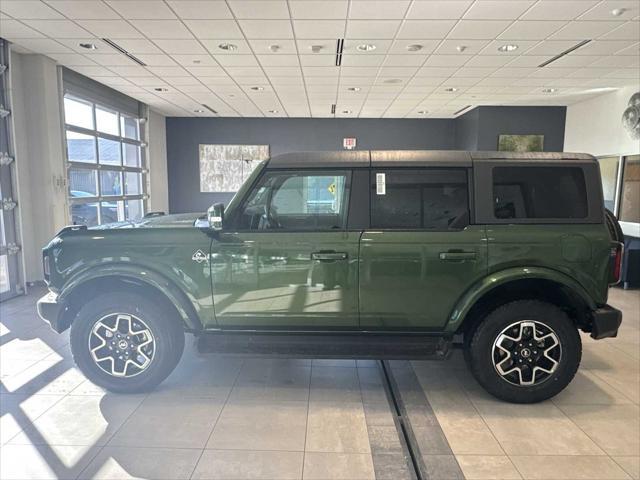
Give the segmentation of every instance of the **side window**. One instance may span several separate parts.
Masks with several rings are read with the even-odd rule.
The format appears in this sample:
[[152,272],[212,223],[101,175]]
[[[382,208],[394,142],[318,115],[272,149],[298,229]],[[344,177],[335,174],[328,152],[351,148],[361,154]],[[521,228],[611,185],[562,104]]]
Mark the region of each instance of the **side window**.
[[273,171],[265,173],[250,195],[242,208],[238,221],[238,229],[243,230],[332,230],[345,228],[347,209],[350,172],[342,171],[324,171],[320,172],[304,171]]
[[493,192],[494,214],[496,219],[533,219],[584,218],[588,217],[588,211],[585,180],[582,169],[575,167],[544,167],[515,166],[511,167],[493,167]]
[[380,228],[447,230],[461,229],[469,224],[469,215],[467,172],[463,169],[451,169],[426,168],[422,169],[372,169],[371,204],[372,204],[371,221],[372,227]]

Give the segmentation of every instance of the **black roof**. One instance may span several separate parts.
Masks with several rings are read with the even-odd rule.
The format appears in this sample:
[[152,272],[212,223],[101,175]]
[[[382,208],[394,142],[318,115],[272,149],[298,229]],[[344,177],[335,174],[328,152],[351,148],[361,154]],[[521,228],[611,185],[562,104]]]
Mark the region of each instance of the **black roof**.
[[592,155],[581,153],[549,152],[508,152],[486,151],[430,150],[363,150],[359,151],[323,151],[286,153],[274,156],[269,159],[267,168],[303,168],[326,167],[363,167],[376,166],[380,167],[401,166],[448,166],[471,167],[474,162],[481,161],[520,161],[567,162],[589,163],[597,161]]

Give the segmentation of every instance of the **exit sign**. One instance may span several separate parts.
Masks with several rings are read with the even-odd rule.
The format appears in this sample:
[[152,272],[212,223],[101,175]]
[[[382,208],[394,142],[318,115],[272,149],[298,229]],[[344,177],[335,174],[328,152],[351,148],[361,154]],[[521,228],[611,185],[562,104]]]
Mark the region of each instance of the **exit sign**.
[[349,150],[355,149],[356,145],[356,138],[343,138],[343,148]]

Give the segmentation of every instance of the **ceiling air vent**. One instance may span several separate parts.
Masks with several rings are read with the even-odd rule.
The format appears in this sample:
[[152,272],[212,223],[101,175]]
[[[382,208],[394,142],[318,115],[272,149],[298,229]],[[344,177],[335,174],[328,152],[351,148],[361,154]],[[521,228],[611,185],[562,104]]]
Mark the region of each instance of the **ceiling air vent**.
[[141,66],[145,67],[148,65],[142,61],[111,40],[107,38],[102,38],[102,40],[113,48]]
[[472,105],[467,105],[455,112],[454,111],[454,116],[457,116],[463,113],[472,107]]
[[218,115],[218,112],[206,104],[201,104],[202,107],[206,109],[212,113],[216,115]]
[[342,61],[342,57],[344,45],[344,39],[339,39],[337,40],[335,66],[341,66]]
[[538,64],[538,69],[544,67],[556,61],[566,55],[591,42],[591,39],[587,39],[580,42],[564,51],[548,60],[539,65]]
[[336,110],[336,104],[332,104],[331,107],[331,114],[334,114],[335,116]]

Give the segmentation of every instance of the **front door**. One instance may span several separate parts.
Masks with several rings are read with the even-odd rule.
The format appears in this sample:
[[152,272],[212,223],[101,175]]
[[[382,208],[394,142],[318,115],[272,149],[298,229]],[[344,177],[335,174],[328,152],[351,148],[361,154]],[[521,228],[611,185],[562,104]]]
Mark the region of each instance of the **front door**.
[[487,273],[487,248],[484,228],[470,225],[469,194],[466,168],[438,168],[430,167],[418,169],[373,169],[371,191],[371,229],[363,233],[360,251],[360,295],[361,329],[391,329],[442,330],[456,302],[466,289]]
[[212,244],[211,259],[215,312],[218,325],[224,328],[272,328],[310,330],[317,328],[355,329],[358,325],[357,288],[359,232],[347,232],[346,227],[349,193],[350,172],[346,170],[319,171],[305,170],[267,170]]

